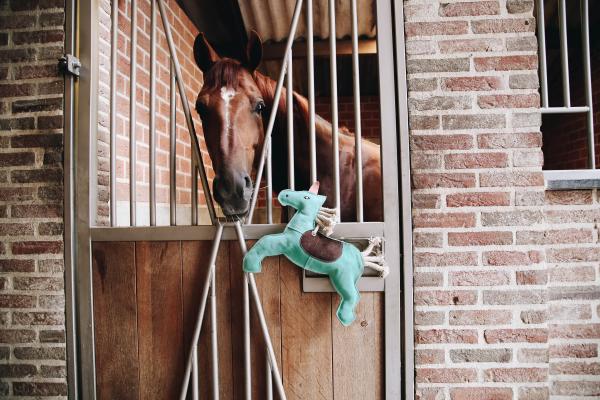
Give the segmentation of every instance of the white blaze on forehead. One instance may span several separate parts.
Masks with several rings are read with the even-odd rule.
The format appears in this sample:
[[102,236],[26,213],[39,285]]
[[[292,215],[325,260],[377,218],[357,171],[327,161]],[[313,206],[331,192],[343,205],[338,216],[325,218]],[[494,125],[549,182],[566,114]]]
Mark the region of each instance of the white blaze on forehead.
[[228,133],[231,125],[230,118],[230,111],[229,113],[231,99],[235,96],[236,92],[233,89],[223,86],[220,91],[222,99],[223,99],[225,108],[225,124],[226,132]]

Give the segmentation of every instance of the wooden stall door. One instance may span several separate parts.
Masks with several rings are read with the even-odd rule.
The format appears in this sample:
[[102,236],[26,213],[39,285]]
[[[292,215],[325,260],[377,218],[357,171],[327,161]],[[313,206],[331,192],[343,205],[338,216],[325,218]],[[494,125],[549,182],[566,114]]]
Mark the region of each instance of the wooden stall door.
[[[172,242],[98,242],[93,244],[93,271],[97,390],[98,399],[177,399],[206,272],[211,243],[207,241]],[[343,327],[334,316],[339,301],[336,294],[302,292],[301,270],[282,257],[265,260],[262,273],[255,275],[282,375],[287,396],[290,400],[301,399],[375,400],[383,398],[383,293],[362,293],[356,320],[350,327]],[[243,398],[242,291],[241,253],[236,242],[223,242],[217,259],[218,335],[220,397],[227,400]],[[264,345],[257,319],[252,316],[252,384],[253,399],[265,399],[266,363]],[[210,319],[206,317],[199,346],[201,398],[209,398],[211,384],[209,327]]]

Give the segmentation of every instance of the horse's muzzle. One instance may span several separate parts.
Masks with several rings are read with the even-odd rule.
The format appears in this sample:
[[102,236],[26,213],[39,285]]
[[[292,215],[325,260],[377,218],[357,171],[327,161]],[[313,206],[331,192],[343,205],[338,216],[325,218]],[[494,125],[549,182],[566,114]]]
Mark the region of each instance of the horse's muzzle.
[[217,202],[226,216],[244,216],[248,211],[252,194],[253,187],[251,177],[246,173],[238,173],[234,172],[227,174],[220,174],[216,176],[213,182],[213,189],[214,197]]

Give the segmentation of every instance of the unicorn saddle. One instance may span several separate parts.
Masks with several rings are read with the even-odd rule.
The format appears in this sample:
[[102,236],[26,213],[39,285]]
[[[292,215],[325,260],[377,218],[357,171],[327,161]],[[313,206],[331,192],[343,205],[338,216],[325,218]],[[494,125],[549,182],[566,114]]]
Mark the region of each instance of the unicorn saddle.
[[314,258],[324,262],[332,262],[337,260],[342,256],[343,248],[343,242],[327,237],[321,233],[313,234],[313,231],[308,230],[301,236],[300,245],[304,251]]

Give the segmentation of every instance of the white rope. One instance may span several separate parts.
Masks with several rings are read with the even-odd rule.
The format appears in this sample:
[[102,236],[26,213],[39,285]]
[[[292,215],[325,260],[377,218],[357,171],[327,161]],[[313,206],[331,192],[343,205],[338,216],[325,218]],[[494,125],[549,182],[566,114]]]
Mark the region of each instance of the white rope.
[[335,226],[338,222],[338,218],[336,209],[332,209],[324,207],[321,207],[318,213],[315,221],[317,225],[313,231],[313,235],[316,235],[317,231],[326,236],[329,236],[333,233]]

